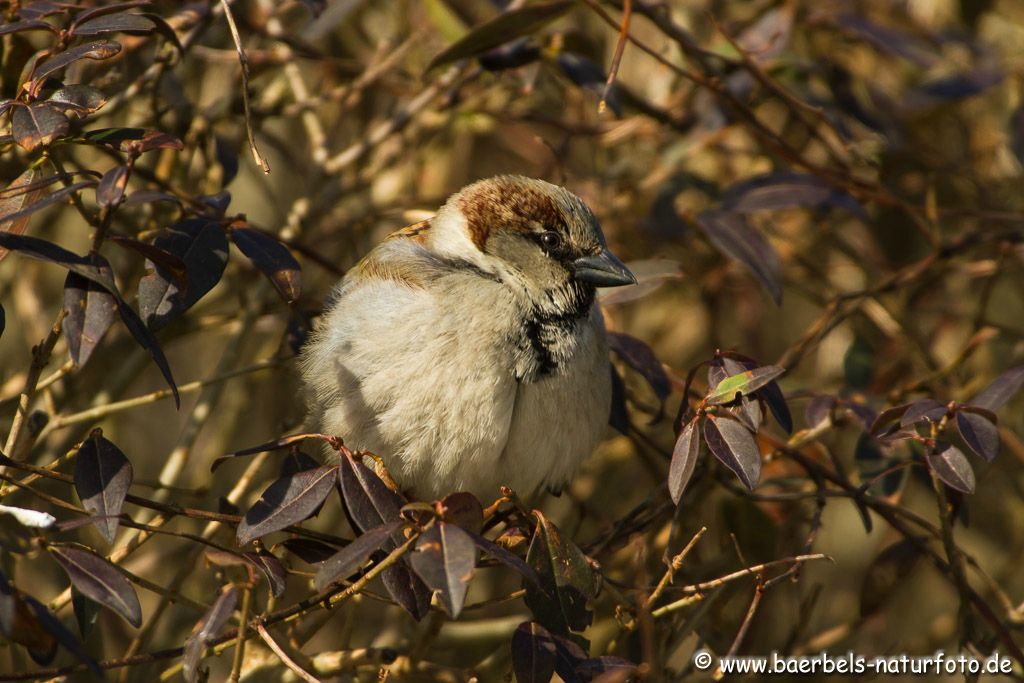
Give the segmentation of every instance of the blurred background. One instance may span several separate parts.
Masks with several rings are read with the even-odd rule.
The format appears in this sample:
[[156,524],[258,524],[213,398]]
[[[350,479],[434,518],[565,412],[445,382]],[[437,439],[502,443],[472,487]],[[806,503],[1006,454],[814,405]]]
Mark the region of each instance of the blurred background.
[[[122,323],[114,322],[85,363],[73,363],[61,335],[45,368],[32,370],[32,349],[46,338],[62,307],[65,269],[11,252],[0,264],[0,299],[7,317],[0,345],[0,426],[10,458],[69,473],[72,448],[97,426],[134,464],[133,494],[202,510],[245,511],[276,474],[280,455],[233,461],[210,474],[214,458],[300,430],[304,411],[293,356],[337,280],[389,232],[429,216],[452,192],[481,177],[514,172],[565,185],[592,206],[612,247],[640,277],[641,285],[602,297],[609,329],[622,334],[612,358],[625,388],[607,439],[564,495],[532,502],[600,565],[605,586],[594,602],[589,654],[623,656],[649,680],[702,680],[689,661],[698,646],[723,654],[857,652],[867,655],[1008,652],[1006,641],[1024,643],[1024,502],[1024,401],[1017,395],[998,412],[1001,453],[992,463],[971,455],[976,493],[952,496],[955,515],[943,514],[919,449],[866,434],[878,411],[921,398],[967,402],[995,377],[1024,361],[1024,192],[1024,3],[1014,0],[503,2],[488,0],[304,1],[240,0],[229,5],[250,70],[247,115],[237,49],[222,2],[123,4],[98,28],[70,28],[94,3],[5,3],[1,96],[27,103],[67,84],[89,84],[104,103],[70,111],[70,128],[27,142],[5,113],[0,168],[6,187],[30,167],[97,178],[124,164],[131,151],[90,139],[88,131],[125,127],[159,130],[181,141],[141,152],[122,188],[128,201],[104,205],[90,187],[5,225],[82,255],[98,245],[128,303],[134,306],[148,255],[95,237],[97,228],[145,243],[183,216],[213,215],[220,225],[254,228],[283,242],[301,266],[301,294],[288,304],[246,255],[233,246],[222,278],[185,313],[155,333],[183,395],[176,411],[159,370]],[[530,616],[511,571],[478,569],[463,616],[454,622],[437,613],[418,625],[377,591],[276,632],[306,658],[325,652],[360,652],[330,675],[374,681],[383,660],[395,657],[392,680],[510,680],[512,631]],[[766,465],[754,493],[705,452],[678,508],[665,487],[687,373],[718,350],[729,350],[788,369],[780,382],[794,417],[794,437],[769,418],[758,437]],[[141,590],[142,629],[104,611],[84,643],[98,661],[180,647],[231,572],[188,538],[123,529],[113,545],[86,526],[67,534],[170,593]],[[65,574],[9,516],[1,516],[4,572],[20,590],[49,605],[76,634]],[[76,59],[29,95],[24,87],[32,62],[95,39],[119,42],[116,56]],[[270,539],[265,542],[293,574],[283,598],[254,592],[253,614],[309,597],[311,568]],[[245,680],[284,680],[293,674],[257,639],[246,648]],[[665,612],[640,609],[675,554],[703,527],[708,527],[656,602]],[[154,657],[110,672],[121,681],[175,675],[175,659]],[[182,516],[164,519],[129,503],[127,513],[173,532],[199,534],[207,522]],[[351,538],[339,505],[332,499],[309,527]],[[75,515],[5,483],[2,503]],[[0,650],[0,673],[39,668],[11,644]],[[4,195],[6,217],[60,188],[56,183],[33,195]],[[37,490],[78,505],[68,483],[42,479]],[[696,591],[683,589],[773,560],[774,565]],[[230,652],[209,662],[212,680],[225,680],[232,665]],[[16,440],[10,439],[20,400],[31,410]],[[151,14],[150,27],[126,24],[121,13]],[[693,400],[705,394],[706,369],[695,372]],[[265,174],[251,152],[246,126],[270,171]],[[48,22],[52,29],[8,28],[18,21]],[[786,559],[813,553],[831,557],[798,565]],[[209,532],[223,545],[233,545],[228,527]]]

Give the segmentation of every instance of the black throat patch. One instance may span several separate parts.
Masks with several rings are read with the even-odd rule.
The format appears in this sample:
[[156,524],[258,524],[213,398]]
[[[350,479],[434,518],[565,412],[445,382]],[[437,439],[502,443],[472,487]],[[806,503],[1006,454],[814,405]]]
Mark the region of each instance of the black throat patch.
[[558,373],[560,369],[576,353],[578,346],[577,329],[588,317],[595,298],[595,288],[571,281],[567,286],[549,292],[544,305],[535,305],[524,321],[519,338],[515,340],[517,351],[514,368],[516,381],[529,383]]

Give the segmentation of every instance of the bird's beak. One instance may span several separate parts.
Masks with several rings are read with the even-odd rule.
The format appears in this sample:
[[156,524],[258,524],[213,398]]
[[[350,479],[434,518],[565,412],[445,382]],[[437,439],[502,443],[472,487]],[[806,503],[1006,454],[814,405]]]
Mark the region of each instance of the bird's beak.
[[637,279],[629,269],[616,257],[605,248],[597,255],[581,257],[573,261],[573,275],[576,280],[600,287],[614,287],[638,283]]

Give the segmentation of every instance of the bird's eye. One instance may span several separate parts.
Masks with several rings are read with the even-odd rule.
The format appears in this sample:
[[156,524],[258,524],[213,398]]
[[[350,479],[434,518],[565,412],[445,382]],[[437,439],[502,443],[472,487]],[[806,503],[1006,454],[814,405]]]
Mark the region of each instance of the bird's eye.
[[556,249],[561,245],[562,241],[561,235],[553,231],[547,231],[540,234],[540,241],[544,248],[548,250],[552,250]]

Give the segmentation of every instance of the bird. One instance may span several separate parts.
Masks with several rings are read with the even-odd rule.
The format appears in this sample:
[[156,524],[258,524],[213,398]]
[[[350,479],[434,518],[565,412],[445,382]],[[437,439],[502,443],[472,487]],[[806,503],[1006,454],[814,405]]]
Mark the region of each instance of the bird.
[[595,289],[636,284],[635,275],[610,251],[596,217],[578,196],[558,185],[523,176],[501,175],[472,183],[449,197],[433,217],[392,233],[349,270],[328,297],[321,316],[300,353],[299,365],[307,399],[308,423],[320,431],[339,437],[349,449],[374,453],[400,488],[418,500],[435,500],[454,492],[468,491],[482,501],[496,499],[503,485],[526,497],[544,488],[560,491],[605,434],[611,405],[611,368],[604,322]]

